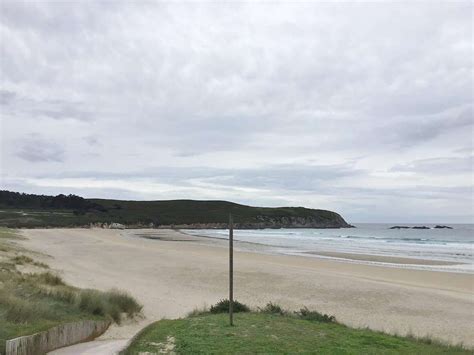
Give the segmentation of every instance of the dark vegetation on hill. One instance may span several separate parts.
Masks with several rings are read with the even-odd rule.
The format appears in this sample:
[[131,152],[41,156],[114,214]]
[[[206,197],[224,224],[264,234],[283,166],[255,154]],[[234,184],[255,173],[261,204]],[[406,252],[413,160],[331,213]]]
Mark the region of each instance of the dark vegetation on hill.
[[76,195],[65,195],[61,194],[56,196],[51,196],[30,194],[6,191],[7,190],[0,190],[0,204],[2,207],[35,209],[70,209],[78,212],[93,211],[98,211],[105,212],[105,208],[98,204]]
[[225,201],[172,200],[164,201],[132,201],[97,199],[86,199],[73,195],[44,196],[5,191],[0,191],[0,226],[19,228],[24,227],[58,227],[99,225],[117,223],[130,227],[163,227],[186,228],[226,228],[229,214],[233,216],[236,228],[339,228],[350,227],[340,215],[331,211],[298,207],[289,207],[271,208],[247,206]]

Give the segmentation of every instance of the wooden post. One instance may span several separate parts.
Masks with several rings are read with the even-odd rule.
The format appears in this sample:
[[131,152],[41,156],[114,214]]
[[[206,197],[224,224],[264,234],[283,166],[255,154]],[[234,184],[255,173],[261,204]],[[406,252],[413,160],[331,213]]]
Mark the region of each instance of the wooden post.
[[230,325],[233,326],[233,221],[231,213],[229,216],[229,315]]

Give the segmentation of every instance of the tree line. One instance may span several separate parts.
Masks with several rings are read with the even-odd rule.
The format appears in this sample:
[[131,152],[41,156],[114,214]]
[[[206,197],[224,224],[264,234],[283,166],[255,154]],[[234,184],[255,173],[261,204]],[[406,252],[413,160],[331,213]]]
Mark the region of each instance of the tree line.
[[103,212],[107,210],[99,204],[95,203],[76,195],[71,194],[67,195],[61,194],[53,196],[30,194],[0,190],[0,206],[12,208],[44,209],[68,209],[85,212],[86,211],[93,210]]

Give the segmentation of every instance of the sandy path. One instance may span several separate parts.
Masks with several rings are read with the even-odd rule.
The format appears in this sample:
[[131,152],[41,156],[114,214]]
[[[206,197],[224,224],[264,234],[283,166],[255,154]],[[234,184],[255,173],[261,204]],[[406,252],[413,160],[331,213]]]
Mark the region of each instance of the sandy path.
[[[245,252],[237,252],[235,256],[235,295],[238,300],[256,306],[273,301],[295,310],[304,305],[334,315],[339,321],[352,326],[370,328],[398,334],[412,333],[420,336],[428,335],[450,342],[474,346],[474,275],[402,269],[337,262],[328,260],[293,256],[276,256]],[[133,231],[73,229],[22,230],[27,239],[21,242],[25,247],[50,255],[44,259],[53,268],[61,271],[64,279],[72,285],[106,290],[114,287],[127,290],[144,305],[145,319],[118,327],[113,327],[99,340],[128,339],[145,325],[156,319],[181,317],[196,307],[212,304],[227,296],[227,250],[223,247],[208,245],[212,242],[187,237],[173,231],[152,231],[163,236],[162,240],[153,240],[132,236]]]

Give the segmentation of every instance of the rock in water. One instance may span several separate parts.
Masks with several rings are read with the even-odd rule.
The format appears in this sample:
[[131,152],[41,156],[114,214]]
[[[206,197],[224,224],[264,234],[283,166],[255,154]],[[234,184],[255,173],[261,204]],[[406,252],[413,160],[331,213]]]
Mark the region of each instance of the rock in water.
[[453,229],[452,227],[443,225],[437,225],[433,228],[438,229]]

